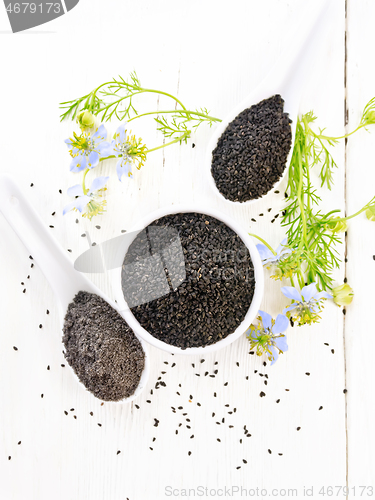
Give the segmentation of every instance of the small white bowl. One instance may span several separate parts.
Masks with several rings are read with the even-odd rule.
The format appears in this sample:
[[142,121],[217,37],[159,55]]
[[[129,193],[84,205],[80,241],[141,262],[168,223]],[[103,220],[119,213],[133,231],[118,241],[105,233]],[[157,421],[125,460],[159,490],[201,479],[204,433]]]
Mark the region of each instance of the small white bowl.
[[[263,296],[264,282],[263,267],[259,254],[253,241],[246,231],[228,216],[212,208],[196,204],[190,205],[174,205],[160,209],[151,213],[137,225],[137,232],[141,228],[145,228],[157,219],[167,215],[179,213],[190,213],[195,212],[211,216],[223,222],[235,232],[242,240],[249,251],[254,268],[255,286],[254,294],[249,308],[244,319],[234,332],[230,334],[225,338],[213,344],[203,347],[198,347],[182,349],[162,341],[153,336],[141,326],[127,305],[123,293],[121,283],[121,267],[117,268],[114,273],[114,291],[116,296],[117,302],[123,316],[136,335],[152,345],[167,352],[175,354],[199,354],[216,351],[230,344],[239,338],[248,328],[256,316],[258,312]],[[129,244],[133,241],[138,233],[134,231],[134,236]]]

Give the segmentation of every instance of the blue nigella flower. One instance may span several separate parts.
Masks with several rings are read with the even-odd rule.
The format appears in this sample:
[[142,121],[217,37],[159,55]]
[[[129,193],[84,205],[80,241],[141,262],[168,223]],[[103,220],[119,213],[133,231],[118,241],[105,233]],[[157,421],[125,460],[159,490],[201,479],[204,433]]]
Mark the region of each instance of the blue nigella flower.
[[277,264],[281,260],[291,253],[293,253],[291,249],[286,247],[287,242],[287,238],[284,238],[281,243],[276,250],[276,256],[271,251],[266,245],[262,244],[257,244],[256,246],[260,255],[263,265]]
[[79,136],[75,133],[73,133],[74,139],[66,139],[65,142],[68,146],[72,159],[70,166],[70,171],[74,172],[78,172],[86,168],[92,169],[98,165],[101,157],[109,156],[110,152],[110,143],[106,141],[107,136],[107,132],[103,124],[94,132],[92,131],[85,131]]
[[294,301],[291,305],[284,309],[283,314],[289,313],[291,311],[295,311],[293,318],[299,321],[300,326],[301,324],[315,322],[320,318],[318,314],[321,310],[322,306],[322,301],[325,299],[333,299],[332,295],[324,291],[318,292],[317,287],[315,282],[303,287],[300,293],[295,287],[289,286],[282,287],[281,290],[284,295]]
[[91,219],[91,217],[103,212],[106,201],[98,199],[101,195],[100,192],[108,181],[109,177],[98,177],[93,180],[90,188],[86,194],[84,193],[82,185],[78,184],[69,188],[67,191],[67,195],[76,197],[74,201],[65,206],[63,210],[63,215],[73,209],[77,210],[81,213],[87,206],[86,216]]
[[117,129],[115,134],[114,139],[111,144],[112,152],[116,157],[120,157],[116,165],[116,171],[120,182],[123,175],[127,175],[128,177],[132,177],[132,170],[131,172],[132,161],[131,157],[129,153],[131,146],[127,139],[127,136],[125,128],[127,123],[122,123]]
[[263,311],[259,311],[259,315],[261,320],[257,326],[251,325],[248,337],[251,344],[251,348],[256,348],[258,356],[266,353],[270,361],[272,366],[278,358],[280,352],[286,352],[288,348],[286,336],[282,334],[288,329],[289,322],[287,317],[280,313],[274,321],[270,315]]

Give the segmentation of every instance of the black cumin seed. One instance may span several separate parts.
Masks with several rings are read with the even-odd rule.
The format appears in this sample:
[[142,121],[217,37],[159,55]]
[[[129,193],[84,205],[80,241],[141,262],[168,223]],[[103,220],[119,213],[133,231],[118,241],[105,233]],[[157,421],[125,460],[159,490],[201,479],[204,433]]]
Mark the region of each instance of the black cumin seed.
[[121,452],[119,449],[116,454],[119,455]]
[[260,397],[262,397],[266,396],[266,395],[262,390],[260,393]]
[[190,456],[192,452],[190,451],[188,451],[188,456]]
[[267,193],[281,177],[285,168],[287,158],[291,145],[291,134],[290,121],[287,114],[283,112],[283,101],[280,95],[275,95],[258,103],[243,111],[229,124],[220,138],[212,155],[211,173],[220,192],[229,200],[242,202],[260,197]]
[[21,445],[21,441],[20,441],[16,444]]
[[297,430],[298,432],[301,428],[302,427],[297,427],[296,431]]
[[280,399],[278,399],[277,398],[276,403],[279,403],[280,401]]
[[319,410],[322,410],[323,408],[323,406],[321,406],[320,405]]
[[271,454],[272,454],[272,452],[269,448],[268,450],[268,453]]
[[47,370],[50,370],[50,365],[48,365],[47,368]]
[[[133,304],[132,312],[144,328],[156,338],[181,348],[196,347],[214,344],[234,331],[246,314],[253,295],[253,270],[247,250],[232,230],[217,219],[198,213],[179,213],[157,219],[138,235],[131,245],[125,257],[122,272],[122,288],[128,303]],[[169,248],[177,229],[184,254],[184,279],[179,271],[181,266],[179,255],[168,252],[167,266],[158,270],[148,268],[148,259],[143,258],[149,254],[158,253],[159,249]],[[168,282],[177,281],[178,286],[162,296],[157,295],[161,282],[170,277]],[[136,271],[129,264],[134,262],[139,264]],[[145,283],[142,287],[137,286],[142,278]],[[215,315],[211,310],[216,303]],[[190,244],[194,235],[194,245]],[[221,258],[224,251],[225,259]],[[236,266],[237,273],[233,274]]]
[[16,351],[18,351],[18,348],[15,346],[13,346],[13,349]]
[[103,425],[100,423],[96,424],[100,427]]
[[343,392],[345,395],[347,393],[347,389],[344,389]]
[[310,376],[310,372],[308,372],[304,373],[308,376]]

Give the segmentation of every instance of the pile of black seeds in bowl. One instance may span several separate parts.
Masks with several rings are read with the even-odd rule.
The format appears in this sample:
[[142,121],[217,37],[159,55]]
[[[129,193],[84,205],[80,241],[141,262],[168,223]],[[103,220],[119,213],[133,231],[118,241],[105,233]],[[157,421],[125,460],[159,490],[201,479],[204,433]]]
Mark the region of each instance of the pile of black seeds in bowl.
[[244,202],[262,197],[272,189],[276,182],[280,180],[286,167],[286,163],[292,141],[291,122],[287,113],[283,112],[284,102],[280,95],[275,95],[242,111],[227,127],[219,139],[216,147],[212,153],[211,172],[217,187],[221,194],[227,199],[234,202]]
[[97,295],[86,292],[80,291],[69,305],[65,318],[63,329],[63,341],[65,348],[65,357],[82,383],[91,392],[98,398],[105,401],[119,401],[132,395],[137,388],[145,365],[145,354],[141,344],[123,318],[107,302]]
[[138,234],[130,246],[123,262],[121,280],[124,297],[133,314],[143,328],[157,339],[182,349],[206,346],[216,343],[234,332],[244,319],[253,298],[255,286],[253,266],[248,249],[239,236],[223,222],[213,217],[199,213],[179,213],[165,216],[153,222]]

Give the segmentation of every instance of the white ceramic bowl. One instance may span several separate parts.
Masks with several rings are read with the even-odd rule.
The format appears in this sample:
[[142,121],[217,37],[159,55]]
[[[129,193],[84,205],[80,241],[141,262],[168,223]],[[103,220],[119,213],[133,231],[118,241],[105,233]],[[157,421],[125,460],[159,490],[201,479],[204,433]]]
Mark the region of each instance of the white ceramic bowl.
[[[254,243],[249,235],[238,223],[234,221],[228,216],[214,209],[198,204],[192,204],[190,205],[175,205],[163,208],[151,213],[137,225],[137,230],[146,227],[154,221],[164,216],[179,213],[189,213],[196,212],[211,216],[223,222],[235,232],[242,240],[248,249],[250,254],[254,269],[255,287],[253,298],[249,308],[243,321],[234,332],[230,334],[225,338],[213,344],[203,347],[198,347],[183,349],[166,343],[154,337],[140,325],[127,305],[122,291],[121,282],[121,267],[117,268],[114,273],[114,286],[117,302],[123,316],[129,325],[138,336],[150,344],[170,353],[179,354],[199,354],[216,351],[230,344],[239,338],[248,328],[256,316],[260,306],[263,295],[264,281],[263,268],[259,254]],[[135,232],[132,241],[136,238],[137,233]]]

